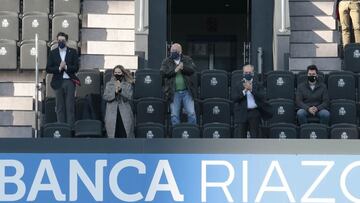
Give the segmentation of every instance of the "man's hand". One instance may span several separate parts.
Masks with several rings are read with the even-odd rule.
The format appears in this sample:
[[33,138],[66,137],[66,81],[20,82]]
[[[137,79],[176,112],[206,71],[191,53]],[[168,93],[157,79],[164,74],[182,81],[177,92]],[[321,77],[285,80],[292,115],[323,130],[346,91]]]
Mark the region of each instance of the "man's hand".
[[313,106],[309,108],[308,111],[310,114],[315,115],[318,110],[317,107]]
[[179,70],[183,70],[183,64],[181,61],[178,66],[177,64],[177,66],[175,70],[176,74]]
[[243,84],[245,92],[246,91],[252,91],[252,83],[250,82],[244,82]]
[[66,62],[65,61],[61,61],[60,65],[60,69],[63,70],[66,68]]

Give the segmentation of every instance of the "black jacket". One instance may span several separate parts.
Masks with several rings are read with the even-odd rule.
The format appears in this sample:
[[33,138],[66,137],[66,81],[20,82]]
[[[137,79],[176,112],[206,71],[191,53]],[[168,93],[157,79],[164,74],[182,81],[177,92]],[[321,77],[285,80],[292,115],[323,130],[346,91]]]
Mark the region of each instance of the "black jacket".
[[327,89],[324,83],[320,82],[316,82],[314,90],[311,90],[309,83],[307,81],[300,84],[297,89],[296,96],[296,103],[298,107],[302,109],[307,110],[312,106],[314,106],[318,108],[318,110],[327,109],[328,109],[329,102],[329,98]]
[[[234,103],[234,123],[243,123],[247,121],[247,96],[243,94],[244,87],[243,86],[243,81],[240,81],[236,83],[236,90],[234,94],[232,96],[232,100]],[[255,101],[255,102],[263,120],[267,120],[271,118],[272,116],[272,108],[271,106],[266,100],[264,87],[258,82],[254,79],[252,84],[253,86],[252,93],[254,97]]]
[[[55,90],[60,88],[63,80],[63,74],[64,70],[60,72],[59,71],[59,67],[61,62],[61,58],[59,50],[59,48],[56,48],[49,53],[49,55],[46,68],[46,72],[54,75],[53,76],[51,83],[51,87]],[[76,77],[75,73],[77,73],[79,69],[78,62],[78,55],[75,49],[74,49],[67,47],[66,58],[65,56],[65,61],[67,65],[67,70],[65,71],[69,76],[72,81],[78,81],[80,80]]]
[[[170,59],[171,58],[167,58],[163,60],[160,71],[164,80],[163,82],[163,86],[166,100],[172,101],[175,90],[175,79],[176,75],[175,70],[177,65],[175,64],[174,60]],[[189,90],[193,98],[194,98],[195,92],[196,90],[190,78],[190,76],[194,74],[196,69],[196,66],[193,61],[189,56],[183,55],[182,54],[181,61],[183,64],[183,70],[180,71],[183,75],[187,89]]]

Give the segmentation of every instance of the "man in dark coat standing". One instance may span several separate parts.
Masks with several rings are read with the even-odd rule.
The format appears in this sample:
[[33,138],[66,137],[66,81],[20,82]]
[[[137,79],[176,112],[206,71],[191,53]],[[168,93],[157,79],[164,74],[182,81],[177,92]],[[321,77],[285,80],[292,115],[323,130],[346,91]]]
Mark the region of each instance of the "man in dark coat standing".
[[180,115],[181,105],[182,103],[188,117],[188,123],[195,124],[197,123],[197,120],[194,106],[194,102],[195,88],[189,77],[195,73],[196,67],[192,59],[188,56],[182,54],[182,48],[180,44],[175,43],[171,46],[170,55],[169,57],[163,60],[161,67],[161,73],[164,80],[164,91],[166,99],[170,102],[171,117],[171,121],[173,126],[180,123]]
[[260,130],[261,119],[266,120],[272,118],[272,110],[271,105],[266,102],[265,96],[265,92],[263,86],[259,83],[254,75],[254,67],[251,65],[245,65],[243,68],[243,80],[239,81],[236,86],[236,94],[232,95],[232,99],[234,103],[234,121],[237,126],[239,135],[235,135],[238,137],[246,137],[247,131],[249,131],[252,138],[260,138]]
[[66,46],[68,39],[68,35],[64,33],[60,32],[57,36],[58,47],[51,51],[48,58],[46,70],[47,73],[53,74],[51,85],[55,92],[56,106],[57,121],[70,124],[72,126],[75,121],[75,90],[76,84],[80,83],[79,79],[77,78],[75,74],[79,69],[78,64],[78,55],[76,50]]

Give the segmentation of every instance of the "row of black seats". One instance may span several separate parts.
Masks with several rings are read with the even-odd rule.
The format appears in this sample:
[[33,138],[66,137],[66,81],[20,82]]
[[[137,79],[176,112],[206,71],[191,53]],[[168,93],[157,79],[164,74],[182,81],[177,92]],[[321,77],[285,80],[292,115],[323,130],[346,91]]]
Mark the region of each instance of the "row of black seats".
[[[0,12],[0,20],[1,24],[0,35],[0,39],[12,40],[17,41],[22,40],[34,40],[36,34],[38,34],[38,40],[48,41],[56,38],[57,33],[64,32],[68,34],[70,40],[75,41],[79,41],[79,18],[78,14],[72,13],[60,13],[54,14],[50,20],[48,14],[44,13],[28,13],[23,15],[21,21],[21,33],[20,30],[19,21],[19,17],[17,13],[5,12]],[[52,33],[50,38],[49,33]]]
[[[355,125],[342,123],[333,125],[330,127],[320,124],[302,124],[299,128],[293,124],[278,123],[271,125],[269,129],[262,130],[262,138],[285,139],[295,139],[299,138],[304,139],[359,139],[358,127]],[[245,137],[239,137],[237,129],[233,130],[229,125],[221,123],[211,123],[204,125],[202,129],[197,125],[183,123],[172,127],[170,136],[167,136],[167,132],[163,124],[155,123],[144,123],[136,126],[136,138],[148,138],[146,139],[171,137],[172,138],[252,138],[250,134]],[[75,123],[74,129],[74,133],[69,125],[62,123],[56,123],[46,124],[43,129],[43,133],[42,137],[54,138],[73,137],[91,137],[98,138],[105,137],[102,131],[102,122],[95,120],[80,120]]]
[[19,13],[29,13],[34,12],[51,13],[58,13],[65,12],[76,13],[80,13],[80,8],[81,6],[80,1],[82,0],[0,0],[1,4],[0,11],[3,11]]
[[[199,87],[195,97],[200,99],[217,98],[230,99],[230,94],[234,94],[235,88],[243,78],[242,71],[233,71],[230,78],[227,72],[220,70],[205,70],[200,73],[194,74],[191,78],[192,83],[197,87]],[[276,99],[280,98],[289,99],[294,99],[295,89],[295,76],[292,72],[284,71],[272,71],[266,75],[263,80],[265,85],[268,99]],[[356,88],[358,83],[357,79],[359,76],[347,71],[331,72],[327,78],[330,100],[341,99],[356,100],[356,89],[360,90],[360,88]],[[142,69],[136,71],[135,76],[134,99],[149,97],[163,98],[162,85],[162,79],[159,71],[157,70]],[[85,70],[87,69],[79,71],[78,75],[83,85],[77,89],[80,94],[101,94],[101,87],[105,86],[106,82],[110,80],[111,74],[111,70],[106,71],[103,78],[98,70]],[[299,83],[306,80],[306,74],[300,73],[297,78],[297,82]],[[52,97],[53,95],[51,89],[47,88],[47,97]],[[47,85],[52,77],[49,75],[46,82]],[[320,74],[320,80],[324,80],[325,76]]]

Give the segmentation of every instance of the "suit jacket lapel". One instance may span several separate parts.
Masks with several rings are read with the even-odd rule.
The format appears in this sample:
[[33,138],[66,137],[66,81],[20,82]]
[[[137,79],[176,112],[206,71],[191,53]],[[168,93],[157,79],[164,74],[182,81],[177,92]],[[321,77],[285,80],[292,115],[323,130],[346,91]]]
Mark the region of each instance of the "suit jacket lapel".
[[65,62],[69,61],[68,60],[67,61],[68,57],[70,57],[70,52],[71,52],[69,48],[68,47],[66,53],[65,58]]

